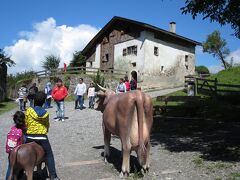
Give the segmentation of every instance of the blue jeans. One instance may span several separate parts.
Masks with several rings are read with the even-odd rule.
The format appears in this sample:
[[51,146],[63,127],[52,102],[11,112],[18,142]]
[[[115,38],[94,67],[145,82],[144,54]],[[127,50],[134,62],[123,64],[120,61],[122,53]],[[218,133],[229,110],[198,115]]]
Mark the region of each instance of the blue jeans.
[[90,96],[89,99],[89,106],[90,108],[94,108],[95,100],[95,96]]
[[65,117],[64,114],[64,109],[65,109],[64,105],[64,101],[56,101],[57,107],[57,112],[56,110],[57,118],[63,119]]
[[49,173],[49,176],[52,177],[57,177],[55,166],[55,162],[51,146],[48,139],[40,140],[35,140],[28,138],[27,138],[26,142],[29,143],[34,141],[39,144],[41,145],[44,150],[46,159],[47,161],[47,165]]
[[78,95],[78,98],[80,109],[83,109],[84,99],[85,98],[81,95]]
[[9,156],[8,158],[8,164],[6,176],[6,180],[8,180],[8,178],[10,175],[11,169],[9,160]]
[[19,99],[20,107],[20,111],[25,111],[26,107],[26,101],[25,103],[24,99]]
[[46,99],[45,103],[44,108],[46,108],[46,109],[51,107],[51,98],[47,98],[49,99]]
[[33,98],[29,98],[30,106],[31,107],[33,108],[34,106],[34,99]]

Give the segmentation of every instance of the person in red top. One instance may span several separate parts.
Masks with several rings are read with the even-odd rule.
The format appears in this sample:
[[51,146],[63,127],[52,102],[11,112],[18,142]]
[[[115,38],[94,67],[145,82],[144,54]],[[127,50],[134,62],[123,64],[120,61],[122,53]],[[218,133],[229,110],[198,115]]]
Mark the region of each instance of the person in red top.
[[124,82],[126,87],[126,91],[130,91],[130,83],[128,79],[128,78],[127,74],[124,78],[125,78]]
[[58,79],[55,87],[53,88],[52,93],[52,98],[53,98],[57,105],[57,112],[56,110],[57,115],[57,119],[54,121],[64,121],[64,100],[65,98],[68,94],[67,88],[64,86],[61,79]]

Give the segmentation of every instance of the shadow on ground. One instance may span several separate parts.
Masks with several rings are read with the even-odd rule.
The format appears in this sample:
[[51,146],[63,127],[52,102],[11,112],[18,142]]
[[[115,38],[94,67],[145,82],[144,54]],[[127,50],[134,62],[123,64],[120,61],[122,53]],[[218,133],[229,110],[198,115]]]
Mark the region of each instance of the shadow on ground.
[[226,97],[220,100],[212,99],[206,99],[197,106],[197,109],[193,116],[184,114],[183,115],[185,104],[179,106],[167,107],[166,114],[168,115],[158,115],[154,117],[153,131],[151,137],[151,141],[153,146],[160,144],[164,146],[168,150],[173,152],[190,151],[197,151],[201,153],[203,159],[217,161],[217,160],[228,161],[240,161],[240,116],[240,103],[234,99],[230,102]]
[[[111,146],[110,147],[110,157],[107,159],[108,163],[112,164],[117,171],[120,172],[121,172],[122,159],[122,155],[121,151]],[[134,173],[139,172],[141,171],[141,167],[136,157],[132,155],[130,155],[130,173]],[[102,149],[104,150],[104,146],[95,146],[92,148],[97,149]],[[101,154],[102,158],[104,155],[104,151]]]

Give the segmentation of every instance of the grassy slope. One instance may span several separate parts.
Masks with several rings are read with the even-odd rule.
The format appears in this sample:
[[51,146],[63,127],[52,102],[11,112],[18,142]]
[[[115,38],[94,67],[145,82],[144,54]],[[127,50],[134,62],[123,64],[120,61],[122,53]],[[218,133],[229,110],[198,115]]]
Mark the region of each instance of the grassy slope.
[[214,75],[211,75],[210,78],[212,79],[217,78],[219,83],[226,84],[236,84],[240,85],[240,67],[234,67],[236,68],[232,68],[227,70],[223,70],[218,73]]
[[17,107],[17,104],[15,102],[11,101],[4,101],[6,102],[1,102],[0,105],[0,114],[1,114],[10,110],[15,109],[13,108]]

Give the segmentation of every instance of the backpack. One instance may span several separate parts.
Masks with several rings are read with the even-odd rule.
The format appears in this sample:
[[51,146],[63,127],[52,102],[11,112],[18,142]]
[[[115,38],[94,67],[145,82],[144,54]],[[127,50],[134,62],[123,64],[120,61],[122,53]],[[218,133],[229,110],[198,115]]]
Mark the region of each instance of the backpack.
[[125,81],[126,91],[130,91],[130,85],[129,81]]
[[22,130],[15,127],[12,127],[10,131],[7,135],[6,148],[6,153],[10,153],[14,148],[22,144],[23,134],[22,135]]

